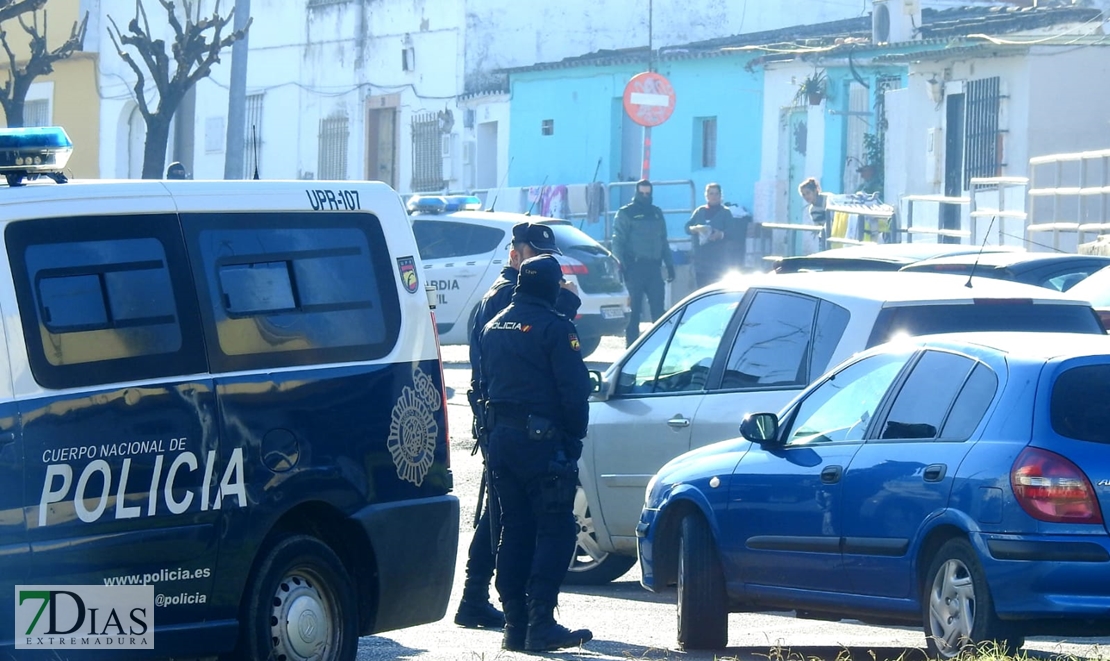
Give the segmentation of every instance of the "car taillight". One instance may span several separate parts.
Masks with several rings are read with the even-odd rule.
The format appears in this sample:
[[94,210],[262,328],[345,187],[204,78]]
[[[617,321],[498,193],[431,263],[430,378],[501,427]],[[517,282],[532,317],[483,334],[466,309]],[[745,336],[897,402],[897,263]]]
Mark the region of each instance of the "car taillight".
[[1039,448],[1025,448],[1015,462],[1010,475],[1011,485],[1018,502],[1029,515],[1038,520],[1053,522],[1101,524],[1103,520],[1098,502],[1087,476],[1072,462],[1060,455]]
[[585,264],[575,261],[571,261],[573,262],[560,264],[564,275],[585,275],[589,273],[589,269]]
[[440,380],[441,402],[443,414],[443,419],[446,455],[446,467],[451,468],[450,454],[450,439],[448,423],[448,419],[447,396],[441,349],[438,333],[438,329],[435,316],[434,308],[430,308],[430,313],[431,321],[436,347],[440,373]]
[[1105,329],[1110,330],[1110,309],[1101,309],[1097,311]]

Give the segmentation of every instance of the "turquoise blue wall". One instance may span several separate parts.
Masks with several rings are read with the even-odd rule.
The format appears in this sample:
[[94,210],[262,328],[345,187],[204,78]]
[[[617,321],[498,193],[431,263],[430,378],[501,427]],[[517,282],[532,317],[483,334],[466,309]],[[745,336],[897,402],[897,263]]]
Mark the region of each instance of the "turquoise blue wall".
[[[762,131],[763,71],[749,72],[743,67],[751,56],[737,55],[658,63],[656,70],[670,80],[676,95],[676,109],[668,121],[652,130],[651,177],[653,181],[693,180],[696,205],[704,204],[703,187],[711,181],[722,184],[725,201],[752,209],[755,183],[759,178]],[[626,82],[646,67],[627,65],[610,67],[582,67],[512,74],[509,147],[513,160],[508,179],[509,186],[537,186],[546,179],[548,184],[589,183],[601,158],[598,181],[613,182],[621,165],[621,99]],[[716,167],[700,167],[700,118],[717,117]],[[681,208],[690,206],[689,187],[656,187],[656,203],[663,208]],[[688,216],[674,213],[667,218],[672,238],[684,237],[683,226]],[[625,202],[631,195],[631,188],[621,188],[610,202],[611,206]],[[554,135],[542,136],[541,127],[544,119],[554,119]],[[586,227],[586,231],[599,236],[600,227]]]

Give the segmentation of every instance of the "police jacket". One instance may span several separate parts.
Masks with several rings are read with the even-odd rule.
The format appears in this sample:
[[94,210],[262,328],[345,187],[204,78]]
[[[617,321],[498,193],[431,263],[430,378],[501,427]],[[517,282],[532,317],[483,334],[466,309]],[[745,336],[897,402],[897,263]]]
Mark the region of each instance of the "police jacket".
[[589,417],[588,399],[591,391],[589,375],[581,353],[574,324],[557,312],[551,304],[540,298],[526,294],[514,293],[512,303],[487,324],[481,336],[481,379],[480,390],[495,409],[503,406],[520,412],[520,416],[537,415],[550,419],[572,440],[585,438]]
[[[474,324],[470,334],[469,351],[470,364],[472,369],[471,389],[478,392],[479,373],[481,362],[480,336],[486,324],[496,315],[510,304],[519,273],[519,271],[511,266],[504,266],[500,275],[483,297],[476,307]],[[575,293],[562,287],[556,299],[555,310],[572,321],[577,315],[581,300]]]
[[655,205],[638,203],[634,201],[620,208],[615,217],[612,244],[613,253],[622,264],[628,265],[638,261],[653,261],[657,264],[661,261],[669,271],[673,271],[673,259],[668,241],[666,223],[661,209]]

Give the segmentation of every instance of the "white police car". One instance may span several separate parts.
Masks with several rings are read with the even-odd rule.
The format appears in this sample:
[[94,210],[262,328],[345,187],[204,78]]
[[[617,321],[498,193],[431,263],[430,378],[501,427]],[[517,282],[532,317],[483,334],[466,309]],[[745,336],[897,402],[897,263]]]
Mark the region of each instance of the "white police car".
[[622,335],[627,322],[628,296],[616,258],[603,246],[567,221],[507,212],[483,211],[478,198],[463,196],[417,196],[408,201],[412,224],[423,265],[424,280],[437,289],[436,318],[441,342],[445,344],[468,344],[476,306],[507,264],[513,226],[521,222],[542,223],[551,227],[562,256],[558,256],[567,280],[575,285],[582,304],[575,320],[584,356],[597,349],[602,335]]
[[447,608],[455,566],[460,508],[452,490],[443,374],[417,250],[400,197],[384,183],[335,181],[66,181],[61,172],[73,145],[59,128],[0,131],[0,242],[0,587],[0,658],[190,658],[354,661],[359,636],[440,620]]

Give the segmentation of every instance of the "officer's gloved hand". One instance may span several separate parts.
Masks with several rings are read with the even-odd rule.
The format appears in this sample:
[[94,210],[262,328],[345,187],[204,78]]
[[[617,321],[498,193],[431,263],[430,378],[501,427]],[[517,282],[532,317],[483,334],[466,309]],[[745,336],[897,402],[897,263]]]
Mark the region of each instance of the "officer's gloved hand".
[[581,457],[583,450],[583,441],[580,439],[575,439],[567,437],[564,442],[564,446],[567,457],[572,461],[577,462]]
[[667,272],[666,282],[669,283],[673,282],[675,279],[675,271],[673,267],[668,267]]

